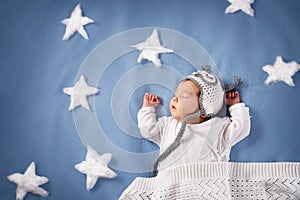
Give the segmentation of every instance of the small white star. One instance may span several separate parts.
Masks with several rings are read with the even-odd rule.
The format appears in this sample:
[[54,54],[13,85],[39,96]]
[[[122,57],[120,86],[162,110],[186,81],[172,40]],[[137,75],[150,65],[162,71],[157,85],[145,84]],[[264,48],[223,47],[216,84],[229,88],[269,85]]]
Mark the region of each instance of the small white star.
[[87,98],[88,95],[92,95],[98,93],[99,91],[97,88],[88,86],[83,75],[79,78],[81,79],[72,87],[64,88],[63,91],[64,93],[69,95],[71,96],[71,100],[69,108],[70,111],[75,109],[77,106],[81,106],[90,111],[90,107],[88,103]]
[[289,85],[290,86],[295,86],[292,78],[291,77],[300,69],[300,65],[299,65],[294,61],[287,63],[284,62],[281,56],[277,56],[274,65],[265,65],[262,69],[269,74],[268,78],[265,81],[266,84],[270,84],[271,82],[282,81]]
[[139,63],[144,59],[146,59],[154,63],[156,67],[161,67],[161,62],[159,58],[158,57],[160,53],[170,53],[175,52],[171,49],[170,49],[163,47],[160,43],[157,30],[155,29],[154,29],[150,37],[149,37],[144,41],[146,42],[139,43],[135,45],[131,46],[133,47],[141,51],[141,52],[137,60],[138,64]]
[[86,184],[87,191],[88,190],[92,189],[95,185],[99,177],[100,178],[113,178],[117,176],[115,172],[108,168],[108,166],[107,166],[110,161],[112,157],[112,154],[108,153],[101,155],[98,154],[92,147],[88,146],[87,149],[88,151],[86,155],[86,160],[74,166],[80,172],[87,175]]
[[80,7],[80,4],[78,4],[75,8],[71,14],[70,18],[67,18],[61,21],[62,23],[66,25],[65,33],[62,40],[67,40],[71,36],[77,31],[84,37],[82,38],[89,39],[88,36],[83,26],[87,25],[87,24],[95,22],[91,19],[87,17],[83,17],[82,15],[82,11]]
[[251,7],[251,4],[254,3],[254,0],[228,0],[231,4],[232,5],[228,6],[225,12],[226,14],[229,13],[233,13],[237,11],[241,10],[245,13],[251,16],[254,16],[254,11]]
[[36,163],[32,162],[27,169],[24,174],[16,173],[12,174],[7,177],[9,181],[13,182],[17,184],[16,195],[16,199],[19,200],[23,200],[27,193],[30,192],[44,197],[48,196],[48,192],[42,188],[38,186],[48,182],[48,178],[46,177],[41,176],[37,176],[35,170],[35,164]]

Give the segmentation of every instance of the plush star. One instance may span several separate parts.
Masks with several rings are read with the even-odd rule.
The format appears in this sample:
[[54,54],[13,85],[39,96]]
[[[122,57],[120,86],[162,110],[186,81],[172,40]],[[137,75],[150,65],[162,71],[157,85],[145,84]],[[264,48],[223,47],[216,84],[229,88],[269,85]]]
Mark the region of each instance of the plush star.
[[138,64],[139,63],[144,59],[146,59],[154,63],[156,67],[161,67],[161,62],[159,58],[158,57],[160,53],[170,53],[175,52],[171,49],[170,49],[163,47],[160,43],[159,36],[158,38],[158,33],[156,29],[154,29],[150,37],[149,37],[144,41],[146,42],[139,43],[135,45],[132,45],[132,48],[133,47],[141,51],[141,52],[137,60]]
[[92,95],[98,93],[99,91],[97,88],[88,86],[83,75],[79,78],[81,79],[72,87],[64,88],[63,91],[66,95],[67,94],[71,96],[71,102],[69,108],[70,111],[75,109],[77,106],[81,106],[90,111],[90,107],[88,103],[87,98],[88,95]]
[[290,86],[295,86],[292,78],[291,77],[300,69],[300,65],[299,65],[294,61],[287,63],[284,62],[281,56],[277,56],[274,65],[265,65],[262,69],[269,74],[268,78],[265,81],[266,84],[270,84],[271,82],[282,81],[289,85]]
[[86,155],[86,160],[74,166],[80,172],[87,175],[86,184],[87,191],[88,190],[92,189],[95,185],[99,177],[100,178],[113,178],[117,176],[115,172],[108,168],[108,166],[107,166],[110,161],[112,157],[112,154],[108,153],[101,155],[100,155],[91,147],[89,146],[87,147],[88,151]]
[[231,4],[232,5],[228,6],[225,12],[226,14],[229,13],[233,13],[237,11],[241,10],[245,13],[251,16],[254,16],[254,11],[251,7],[251,4],[254,3],[254,0],[228,0]]
[[77,31],[84,37],[82,38],[89,39],[88,36],[83,26],[87,25],[87,24],[95,22],[91,19],[87,17],[83,17],[82,15],[82,11],[80,5],[81,4],[78,4],[73,11],[70,17],[63,20],[61,22],[66,25],[66,28],[65,33],[62,40],[67,40],[71,36]]
[[27,193],[30,192],[44,197],[48,196],[48,192],[42,188],[38,186],[48,182],[48,178],[46,177],[41,176],[37,176],[35,170],[35,164],[36,163],[32,162],[27,169],[24,174],[16,173],[12,174],[7,177],[9,181],[13,182],[17,184],[16,195],[16,199],[19,200],[23,200]]

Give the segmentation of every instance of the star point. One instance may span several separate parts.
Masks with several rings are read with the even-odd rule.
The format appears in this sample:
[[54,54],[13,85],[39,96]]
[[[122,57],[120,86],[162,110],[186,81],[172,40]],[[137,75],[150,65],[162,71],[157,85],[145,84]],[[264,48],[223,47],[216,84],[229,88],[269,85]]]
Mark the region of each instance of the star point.
[[291,86],[295,86],[294,82],[293,81],[292,76],[300,69],[300,65],[298,64],[294,61],[287,63],[284,62],[281,56],[277,56],[274,65],[265,65],[262,69],[269,74],[269,75],[265,81],[266,84],[270,84],[271,82],[282,81],[286,83],[287,85]]
[[82,16],[82,11],[80,5],[79,3],[75,8],[71,14],[70,18],[66,18],[60,22],[66,25],[65,33],[62,40],[66,40],[70,38],[77,30],[81,36],[82,35],[83,38],[88,39],[89,39],[88,35],[84,28],[84,26],[90,23],[93,23],[94,21],[94,20],[84,16]]
[[156,29],[154,29],[152,33],[145,41],[146,42],[139,43],[135,45],[133,45],[131,46],[139,50],[140,50],[140,54],[137,60],[138,64],[139,63],[144,59],[153,62],[156,67],[161,67],[161,62],[159,58],[158,58],[160,53],[170,53],[175,52],[171,49],[166,48],[160,44],[160,39],[159,41],[158,33]]
[[16,184],[17,184],[16,195],[16,199],[19,200],[23,200],[28,192],[39,195],[44,197],[48,196],[48,192],[39,186],[48,182],[48,178],[43,176],[37,176],[35,170],[35,164],[33,161],[28,167],[25,172],[24,174],[16,173],[12,174],[7,177],[8,180]]
[[232,5],[228,6],[225,12],[225,14],[230,13],[234,13],[240,10],[247,14],[251,16],[254,16],[254,11],[251,6],[252,3],[254,3],[254,0],[228,0],[231,4]]
[[69,108],[70,111],[74,110],[76,107],[81,106],[89,111],[90,111],[90,107],[87,100],[87,96],[92,95],[93,95],[99,92],[99,89],[97,88],[88,86],[83,75],[82,75],[79,80],[79,81],[75,83],[74,87],[68,87],[63,89],[63,92],[66,94],[71,96],[71,100]]
[[112,154],[108,153],[101,155],[98,154],[92,147],[88,146],[87,149],[88,151],[86,155],[86,160],[81,162],[81,163],[75,165],[75,168],[80,172],[84,174],[86,174],[86,186],[87,190],[89,190],[93,188],[97,182],[98,178],[113,178],[117,176],[115,172],[108,168],[108,164],[112,158]]

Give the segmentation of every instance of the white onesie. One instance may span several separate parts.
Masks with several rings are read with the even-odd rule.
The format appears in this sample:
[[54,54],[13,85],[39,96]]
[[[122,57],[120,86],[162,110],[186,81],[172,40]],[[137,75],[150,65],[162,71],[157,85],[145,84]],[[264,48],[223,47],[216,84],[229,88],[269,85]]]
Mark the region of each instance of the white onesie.
[[[160,162],[158,169],[161,171],[167,168],[189,163],[206,162],[229,161],[229,158],[231,147],[244,138],[250,133],[250,123],[249,108],[243,103],[239,103],[232,106],[228,109],[230,113],[231,117],[214,117],[209,120],[199,124],[187,124],[184,134],[180,141],[180,145],[164,160]],[[173,143],[181,127],[181,123],[171,117],[163,117],[156,119],[155,107],[142,107],[138,113],[138,126],[143,137],[157,144],[160,148],[160,154]]]

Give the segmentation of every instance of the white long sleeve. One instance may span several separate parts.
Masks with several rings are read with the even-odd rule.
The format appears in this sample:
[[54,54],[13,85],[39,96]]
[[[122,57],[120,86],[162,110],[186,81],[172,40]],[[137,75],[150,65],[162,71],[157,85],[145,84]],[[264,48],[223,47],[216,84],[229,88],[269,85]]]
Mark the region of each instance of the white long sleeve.
[[224,141],[224,143],[227,147],[231,147],[249,135],[250,131],[250,123],[249,108],[244,105],[246,104],[242,103],[239,103],[232,106],[228,109],[231,115],[230,122],[228,126],[225,130],[223,137]]
[[162,120],[157,120],[156,117],[155,108],[151,107],[143,107],[139,110],[138,115],[138,126],[140,130],[141,135],[145,138],[157,144],[158,145],[160,145],[161,139],[162,130],[164,126],[164,121]]

